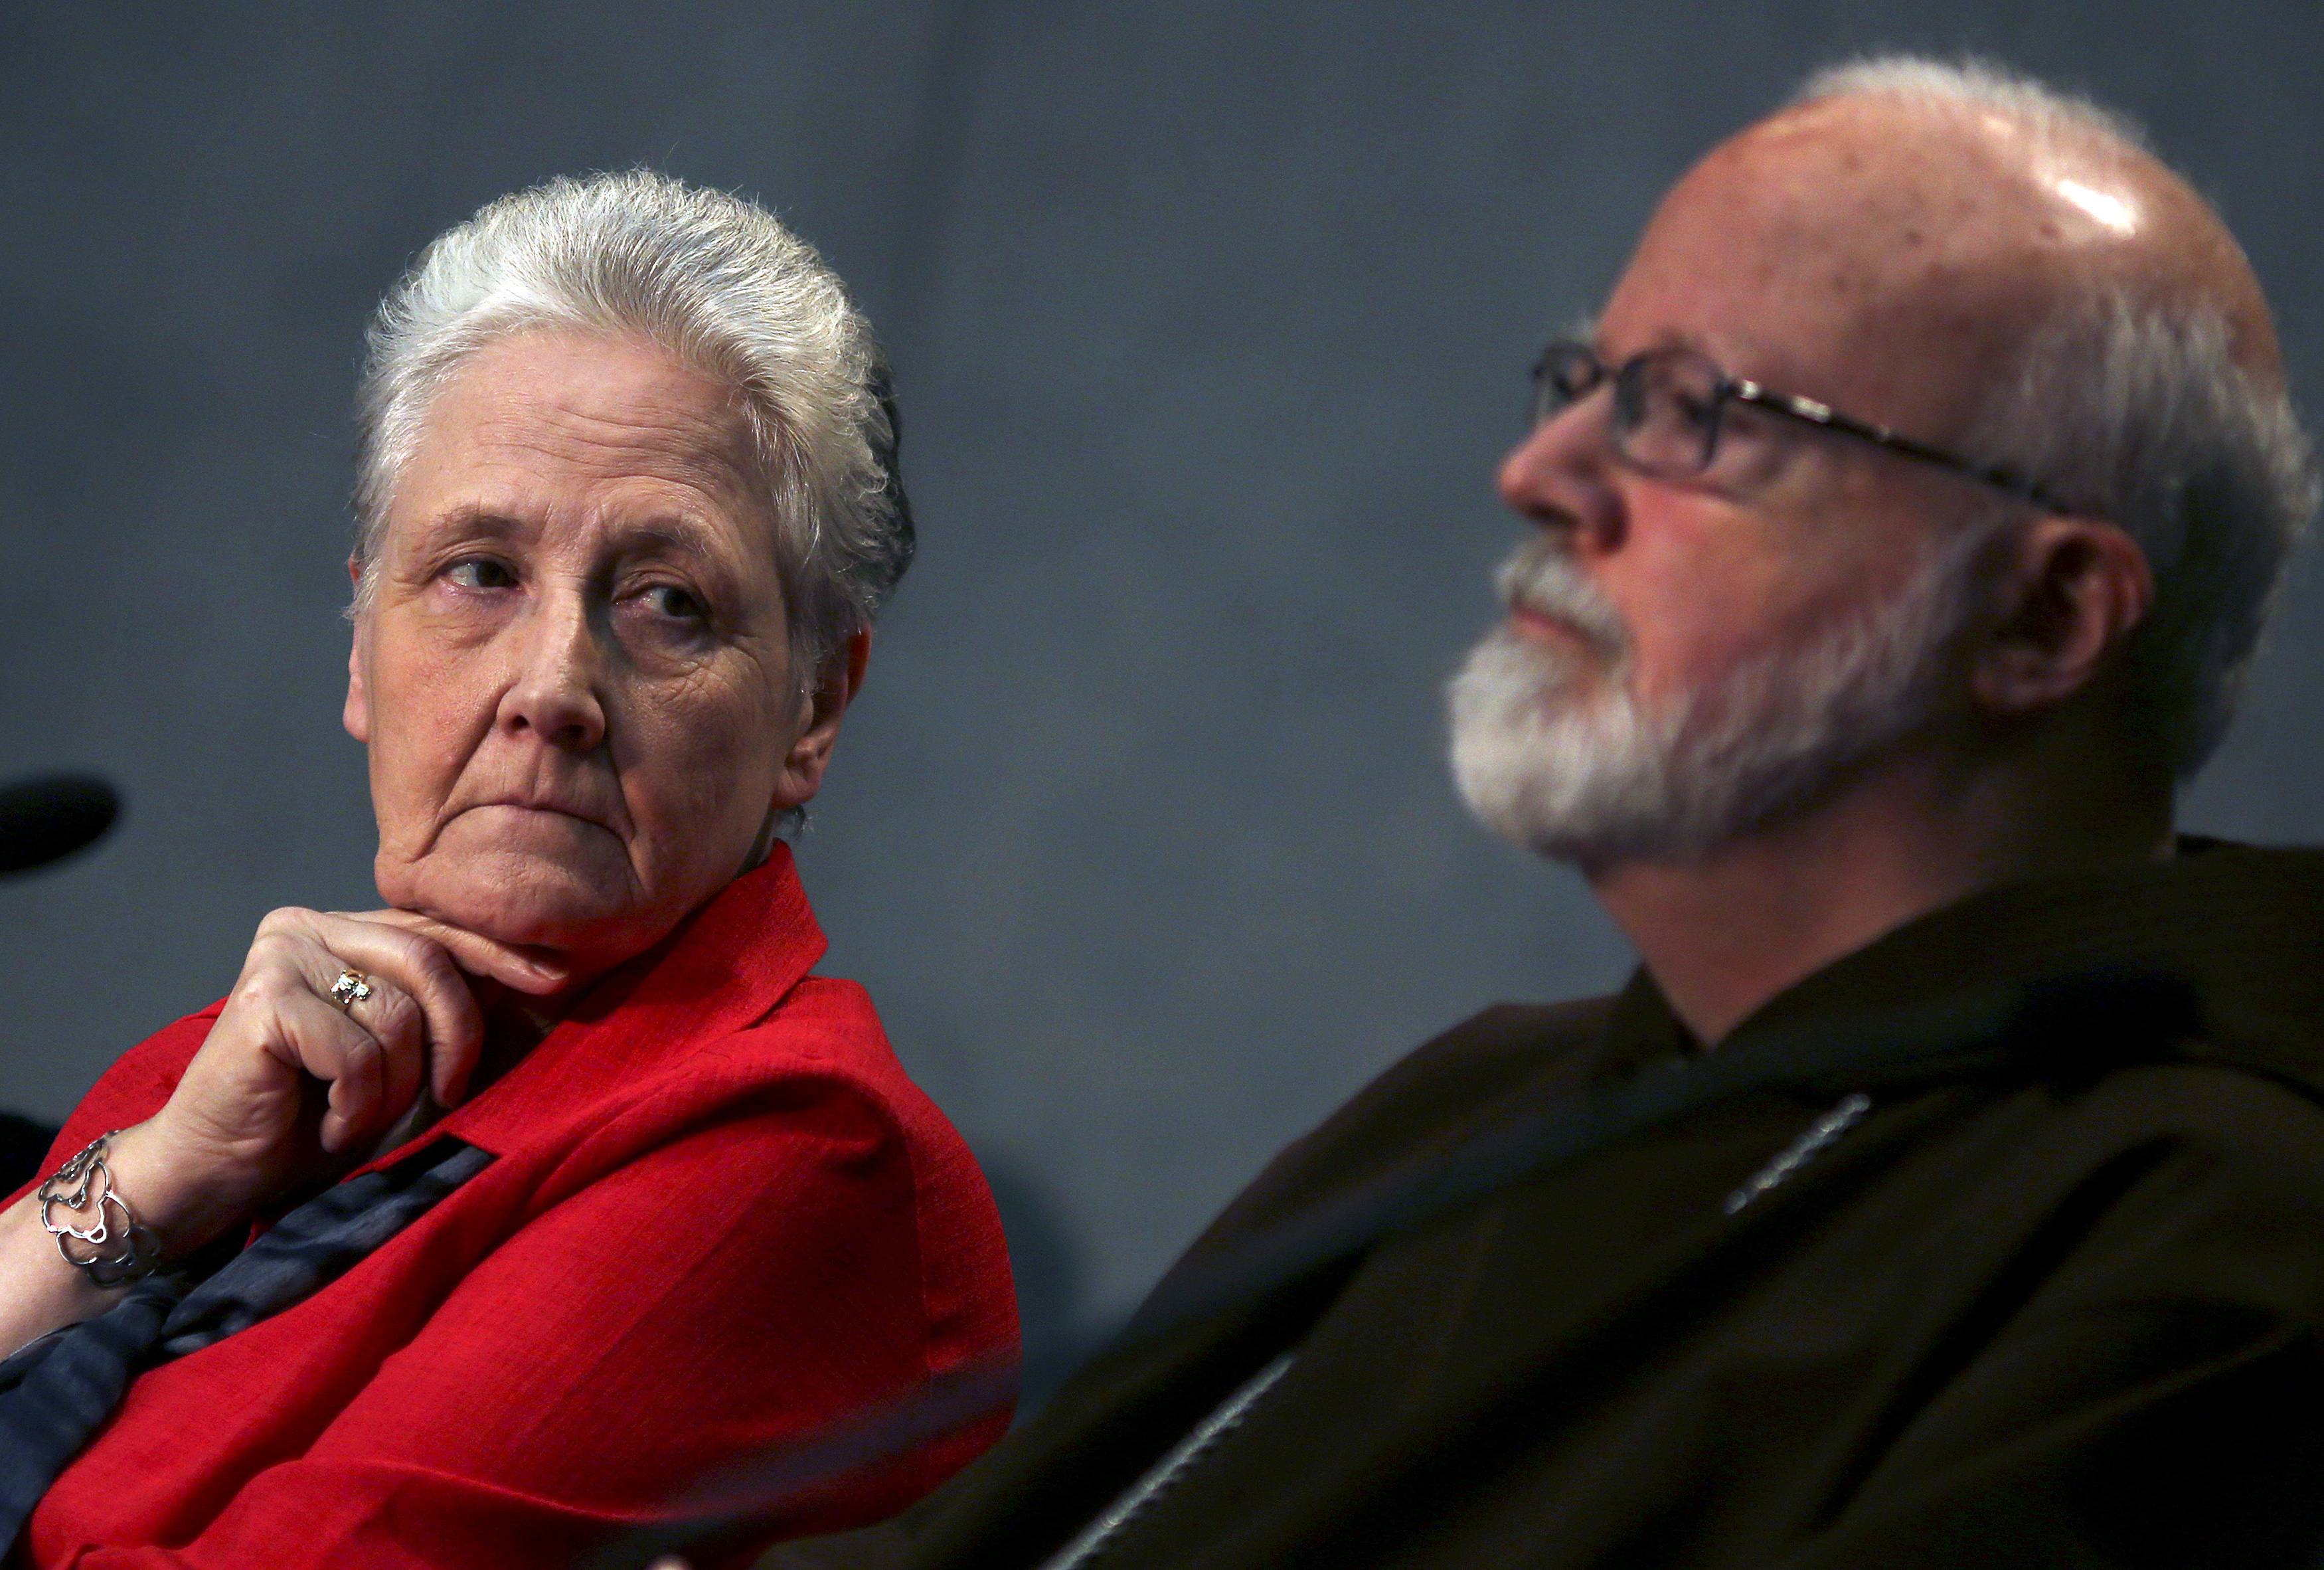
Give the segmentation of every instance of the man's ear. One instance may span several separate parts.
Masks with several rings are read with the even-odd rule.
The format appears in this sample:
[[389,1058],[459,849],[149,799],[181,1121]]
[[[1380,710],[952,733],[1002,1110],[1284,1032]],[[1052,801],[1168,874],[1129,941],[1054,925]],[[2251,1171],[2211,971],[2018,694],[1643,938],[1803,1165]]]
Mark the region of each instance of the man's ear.
[[816,794],[845,712],[862,685],[868,664],[872,633],[867,628],[859,630],[827,657],[807,697],[807,725],[794,740],[786,754],[772,805],[780,811],[802,807]]
[[[355,618],[350,647],[347,691],[343,710],[343,725],[349,734],[359,743],[368,744],[370,731],[368,692],[364,681],[363,655],[366,640],[366,620],[360,611]],[[359,559],[351,556],[347,563],[352,588],[360,590],[362,568]]]
[[2028,716],[2056,707],[2089,688],[2149,613],[2154,592],[2151,568],[2143,549],[2120,527],[2100,519],[2053,514],[2036,520],[2015,539],[1996,578],[1996,617],[1972,667],[1972,690],[1978,706],[1997,716]]

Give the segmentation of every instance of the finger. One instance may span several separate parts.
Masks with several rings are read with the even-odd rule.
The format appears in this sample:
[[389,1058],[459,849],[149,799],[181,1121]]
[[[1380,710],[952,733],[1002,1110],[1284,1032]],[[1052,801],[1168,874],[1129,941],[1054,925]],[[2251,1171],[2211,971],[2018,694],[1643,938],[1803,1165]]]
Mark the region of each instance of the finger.
[[570,971],[546,956],[418,913],[397,910],[361,912],[351,919],[389,926],[436,943],[449,952],[460,967],[471,974],[492,978],[521,993],[539,996],[559,991],[570,982]]
[[421,1028],[410,1063],[415,1085],[423,1071],[440,1103],[447,1108],[458,1104],[483,1047],[483,1017],[466,978],[442,945],[393,925],[351,915],[309,912],[300,932],[309,943],[300,958],[317,991],[327,997],[341,969],[354,968],[408,997],[420,1011]]
[[318,1134],[326,1152],[339,1153],[382,1114],[388,1105],[387,1053],[375,1037],[326,998],[301,989],[281,998],[274,1011],[277,1029],[269,1044],[291,1067],[327,1085],[327,1104]]
[[[384,1050],[385,1103],[391,1116],[400,1116],[417,1096],[430,1065],[429,1039],[423,1009],[410,994],[382,974],[365,976],[369,995],[344,1005],[344,1011],[374,1038]],[[332,973],[333,988],[345,967]],[[327,988],[325,995],[336,1003],[336,996]]]

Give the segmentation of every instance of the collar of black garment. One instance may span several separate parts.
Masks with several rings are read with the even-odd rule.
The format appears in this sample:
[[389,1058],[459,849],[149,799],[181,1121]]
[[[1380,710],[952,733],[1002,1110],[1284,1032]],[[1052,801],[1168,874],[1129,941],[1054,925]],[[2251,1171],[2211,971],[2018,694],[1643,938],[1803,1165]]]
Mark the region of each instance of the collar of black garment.
[[[1720,1045],[1717,1054],[1745,1053],[1833,1023],[1923,1014],[1965,997],[2026,998],[2044,988],[2098,977],[2167,978],[2190,993],[2199,1032],[2277,1038],[2324,1030],[2324,968],[2315,962],[2324,927],[2324,850],[2262,848],[2181,836],[2172,856],[1994,887],[1907,923],[1780,993],[1748,1017]],[[1616,1076],[1652,1063],[1704,1054],[1642,968],[1617,1000],[1602,1047],[1604,1068]]]

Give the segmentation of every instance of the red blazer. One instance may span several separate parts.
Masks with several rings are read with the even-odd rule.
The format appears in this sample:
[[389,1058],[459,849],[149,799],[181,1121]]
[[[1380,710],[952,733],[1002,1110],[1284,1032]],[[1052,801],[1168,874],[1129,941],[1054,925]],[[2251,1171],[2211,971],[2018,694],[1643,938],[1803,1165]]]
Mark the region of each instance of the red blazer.
[[[998,1215],[972,1156],[939,1112],[904,1076],[861,988],[806,974],[825,947],[783,846],[766,865],[727,888],[662,947],[595,988],[578,1013],[435,1129],[493,1152],[498,1159],[404,1232],[307,1302],[136,1379],[118,1416],[54,1484],[29,1521],[21,1551],[37,1567],[512,1567],[569,1565],[612,1528],[651,1519],[719,1466],[900,1398],[939,1371],[1015,1353],[1015,1307]],[[122,1057],[81,1103],[56,1144],[57,1162],[102,1131],[143,1120],[161,1106],[215,1019],[217,1006],[171,1026]],[[780,1524],[784,1532],[825,1531],[880,1518],[927,1491],[999,1436],[996,1422],[845,1482]]]

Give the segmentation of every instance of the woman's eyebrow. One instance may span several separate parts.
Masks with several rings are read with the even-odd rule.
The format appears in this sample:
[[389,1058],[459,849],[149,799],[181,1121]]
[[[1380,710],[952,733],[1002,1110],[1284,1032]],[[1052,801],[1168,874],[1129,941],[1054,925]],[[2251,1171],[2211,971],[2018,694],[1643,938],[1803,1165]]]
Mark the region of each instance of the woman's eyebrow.
[[[673,552],[722,567],[733,565],[733,552],[720,531],[678,514],[619,523],[607,531],[606,540],[617,548],[627,550],[653,549]],[[539,526],[490,504],[474,503],[455,506],[420,524],[414,533],[432,542],[452,537],[489,540],[534,537]]]
[[535,528],[503,512],[480,504],[464,504],[449,509],[421,523],[417,532],[425,538],[433,539],[453,536],[493,540],[505,539],[534,533]]
[[625,549],[659,548],[688,557],[708,565],[727,570],[735,565],[733,550],[720,531],[685,517],[669,516],[649,519],[622,525],[613,531],[613,541]]

